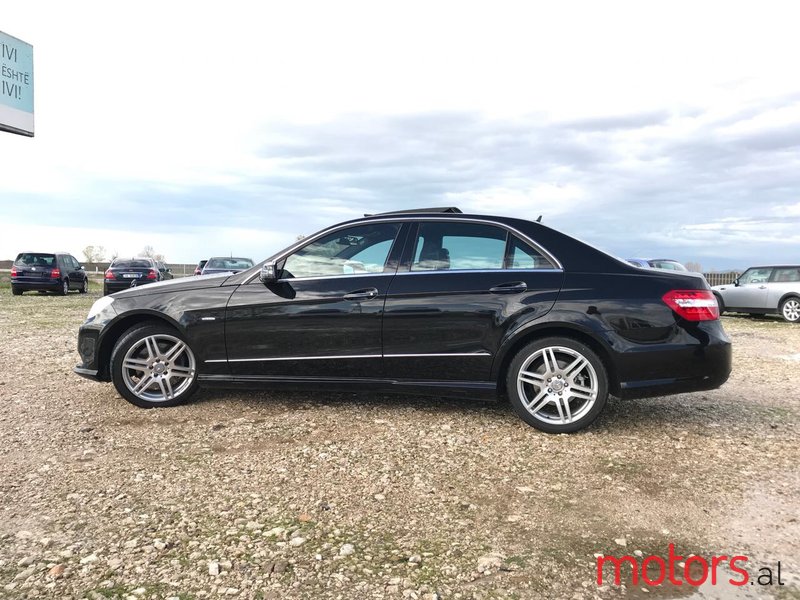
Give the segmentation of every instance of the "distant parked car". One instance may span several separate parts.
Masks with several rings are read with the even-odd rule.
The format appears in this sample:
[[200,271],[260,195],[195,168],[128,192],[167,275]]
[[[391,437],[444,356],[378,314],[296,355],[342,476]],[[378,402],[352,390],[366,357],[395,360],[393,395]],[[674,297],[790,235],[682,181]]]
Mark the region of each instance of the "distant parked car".
[[208,261],[206,260],[200,260],[194,271],[194,276],[198,276],[202,274],[202,270]]
[[136,257],[134,258],[119,258],[113,261],[105,272],[104,279],[104,295],[134,287],[163,280],[162,275],[155,260],[145,257]]
[[652,259],[630,258],[626,261],[638,267],[641,267],[675,271],[688,272],[688,269],[678,261],[671,259]]
[[800,322],[800,265],[773,265],[749,268],[731,284],[714,286],[712,290],[718,301],[720,312],[746,312],[752,314],[780,314],[786,321],[794,323]]
[[87,293],[89,285],[88,277],[82,266],[70,253],[57,253],[23,252],[18,254],[12,266],[11,275],[11,286],[13,295],[20,295],[25,291],[56,292],[62,295],[66,295],[70,289],[77,290],[81,293]]
[[160,261],[156,261],[157,266],[163,280],[167,280],[175,278],[170,269],[165,263]]
[[234,257],[211,257],[202,270],[202,275],[229,273],[238,273],[253,267],[254,263],[252,259],[248,258]]

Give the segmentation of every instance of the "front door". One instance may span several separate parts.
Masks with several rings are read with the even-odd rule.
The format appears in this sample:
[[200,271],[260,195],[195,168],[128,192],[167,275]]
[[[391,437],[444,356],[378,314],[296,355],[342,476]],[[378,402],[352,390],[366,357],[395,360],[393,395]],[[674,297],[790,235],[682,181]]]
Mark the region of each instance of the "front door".
[[749,269],[739,277],[739,285],[734,285],[728,288],[723,299],[727,308],[734,309],[734,308],[762,310],[767,308],[768,284],[772,271],[772,267],[759,267]]
[[340,229],[310,242],[279,262],[279,281],[266,285],[259,280],[240,286],[230,299],[226,313],[226,346],[230,370],[233,375],[272,378],[306,378],[310,377],[349,378],[355,377],[378,378],[382,376],[382,347],[381,324],[386,293],[395,273],[405,231],[399,223],[373,223]]

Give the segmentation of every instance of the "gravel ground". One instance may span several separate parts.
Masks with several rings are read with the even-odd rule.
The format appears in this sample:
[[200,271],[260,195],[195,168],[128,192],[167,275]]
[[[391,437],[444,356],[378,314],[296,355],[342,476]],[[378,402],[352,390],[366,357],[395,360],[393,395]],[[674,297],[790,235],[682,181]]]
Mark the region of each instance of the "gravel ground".
[[[95,295],[64,297],[29,295],[13,299],[7,287],[0,294],[0,388],[0,598],[419,598],[522,598],[713,597],[800,597],[800,476],[797,422],[800,411],[800,328],[769,318],[724,317],[724,324],[734,343],[734,374],[721,390],[637,401],[612,401],[596,425],[581,434],[554,436],[537,432],[517,419],[508,405],[403,396],[201,391],[189,406],[146,412],[120,399],[111,385],[88,382],[70,373],[77,361],[76,331]],[[784,586],[736,588],[597,586],[595,553],[665,555],[671,541],[682,554],[747,554],[751,573],[781,561]]]

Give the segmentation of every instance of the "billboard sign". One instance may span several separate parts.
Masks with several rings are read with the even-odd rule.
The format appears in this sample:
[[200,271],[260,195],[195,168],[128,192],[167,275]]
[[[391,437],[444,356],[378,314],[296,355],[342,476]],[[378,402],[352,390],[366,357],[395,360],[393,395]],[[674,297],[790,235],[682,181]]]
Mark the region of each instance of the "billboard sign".
[[34,95],[33,46],[0,31],[0,130],[30,136],[34,136]]

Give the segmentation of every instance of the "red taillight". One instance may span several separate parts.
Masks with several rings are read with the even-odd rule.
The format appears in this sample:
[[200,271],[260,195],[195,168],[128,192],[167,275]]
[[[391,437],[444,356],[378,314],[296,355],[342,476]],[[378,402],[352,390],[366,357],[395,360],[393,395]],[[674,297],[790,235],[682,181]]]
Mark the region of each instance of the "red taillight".
[[107,280],[111,279],[115,279],[115,277],[114,273],[110,270],[106,270],[104,276],[105,279]]
[[61,273],[59,268],[55,268],[51,270],[50,276],[51,278],[56,279],[61,277]]
[[11,277],[15,277],[18,276],[18,272],[15,266],[12,266],[11,273],[10,272]]
[[147,279],[152,280],[157,278],[157,274],[155,270],[151,269],[146,277]]
[[707,290],[672,290],[664,295],[662,299],[667,305],[681,317],[688,321],[707,321],[719,319],[719,307],[716,299],[711,291]]

